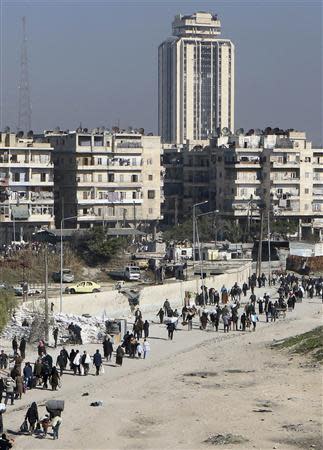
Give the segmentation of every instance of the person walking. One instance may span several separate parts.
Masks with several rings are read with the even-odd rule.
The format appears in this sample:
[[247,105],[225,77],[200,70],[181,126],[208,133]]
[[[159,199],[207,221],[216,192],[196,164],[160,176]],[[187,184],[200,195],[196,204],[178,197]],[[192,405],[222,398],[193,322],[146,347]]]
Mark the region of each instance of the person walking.
[[150,350],[150,345],[146,338],[145,337],[143,344],[143,354],[144,359],[149,356]]
[[187,316],[186,318],[188,327],[188,331],[191,331],[193,327],[193,320],[194,314],[192,312],[188,311]]
[[48,361],[42,361],[42,371],[41,373],[43,385],[43,389],[48,389],[48,381],[51,371],[51,370],[47,362]]
[[171,322],[167,324],[168,335],[168,339],[173,340],[173,335],[175,328],[175,324]]
[[65,356],[62,351],[61,351],[57,358],[56,363],[60,370],[60,376],[64,375],[63,374],[63,372],[66,367],[66,363]]
[[81,371],[80,364],[81,354],[80,356],[79,350],[76,350],[75,356],[73,362],[73,367],[74,374],[75,376],[78,371],[79,376],[80,374],[81,376]]
[[20,342],[19,349],[22,360],[26,359],[25,358],[26,345],[26,341],[24,337],[23,336]]
[[105,337],[103,343],[103,347],[104,357],[105,357],[107,361],[111,360],[112,355],[113,351],[113,345],[110,339],[110,338]]
[[93,363],[96,369],[96,376],[98,376],[100,372],[100,369],[102,365],[102,357],[99,351],[99,349],[97,349],[96,352],[93,357]]
[[88,375],[90,367],[91,362],[91,358],[89,354],[85,351],[84,352],[81,358],[81,363],[83,367],[84,374],[85,376]]
[[24,381],[22,376],[21,375],[17,375],[15,378],[16,384],[16,397],[17,399],[21,399],[24,392]]
[[251,320],[253,327],[253,331],[257,330],[256,329],[256,324],[258,320],[259,322],[259,318],[258,318],[257,314],[253,313],[255,314],[251,314]]
[[122,366],[124,354],[125,353],[122,347],[121,346],[120,344],[117,348],[116,353],[116,363],[117,365]]
[[53,432],[53,440],[58,439],[58,433],[60,426],[62,422],[62,418],[59,416],[57,415],[52,419],[51,424]]
[[11,403],[12,406],[14,403],[14,392],[16,387],[16,383],[14,379],[10,376],[8,376],[5,380],[5,391],[6,395],[4,403],[5,403],[6,406],[10,397]]
[[39,421],[39,416],[36,402],[33,402],[29,408],[28,409],[25,418],[26,422],[27,420],[29,424],[29,431],[31,435],[35,430],[36,423]]
[[163,308],[160,308],[159,312],[155,315],[158,316],[159,316],[160,324],[162,324],[163,323],[164,315],[165,314]]
[[57,326],[56,329],[55,327],[53,331],[54,345],[56,349],[57,346],[58,334],[59,330]]
[[16,336],[15,335],[12,341],[12,345],[13,353],[16,354],[18,350],[18,344]]
[[8,359],[9,361],[8,355],[3,351],[5,350],[1,350],[0,357],[0,369],[7,369],[8,365]]
[[58,372],[56,367],[54,366],[52,369],[50,377],[50,382],[53,391],[56,391],[59,384],[60,378],[60,376]]
[[143,325],[144,337],[144,338],[148,338],[149,336],[149,323],[146,319]]

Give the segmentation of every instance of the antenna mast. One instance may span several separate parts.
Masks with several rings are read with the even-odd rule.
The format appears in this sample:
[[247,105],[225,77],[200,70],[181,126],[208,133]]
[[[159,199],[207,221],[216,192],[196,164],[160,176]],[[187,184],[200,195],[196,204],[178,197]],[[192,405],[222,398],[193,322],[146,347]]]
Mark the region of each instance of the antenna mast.
[[21,49],[20,72],[20,83],[18,87],[19,91],[19,101],[18,124],[18,130],[27,131],[31,130],[31,113],[30,90],[29,78],[28,63],[27,43],[26,26],[26,16],[22,17],[23,36]]

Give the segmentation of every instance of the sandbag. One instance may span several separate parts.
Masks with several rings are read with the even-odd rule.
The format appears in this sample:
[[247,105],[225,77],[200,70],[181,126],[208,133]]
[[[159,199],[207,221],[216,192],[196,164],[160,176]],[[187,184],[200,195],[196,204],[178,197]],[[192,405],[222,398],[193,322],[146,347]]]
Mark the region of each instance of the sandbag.
[[46,402],[46,408],[48,412],[55,411],[63,411],[64,409],[64,400],[50,400]]
[[0,403],[0,412],[2,413],[6,411],[6,405],[4,403]]

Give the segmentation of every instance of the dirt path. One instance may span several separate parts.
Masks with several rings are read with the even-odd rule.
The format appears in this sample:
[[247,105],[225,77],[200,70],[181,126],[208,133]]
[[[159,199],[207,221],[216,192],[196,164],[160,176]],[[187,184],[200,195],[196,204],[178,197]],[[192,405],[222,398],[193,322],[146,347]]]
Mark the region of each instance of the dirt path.
[[[38,403],[50,398],[64,398],[66,406],[63,416],[60,439],[54,445],[50,438],[42,439],[26,436],[16,436],[16,448],[23,449],[65,449],[175,449],[207,449],[215,446],[202,442],[212,435],[231,433],[242,437],[246,442],[218,447],[231,449],[300,449],[321,448],[321,370],[308,361],[268,348],[273,339],[279,339],[307,331],[321,324],[322,306],[318,300],[304,300],[288,317],[273,324],[259,323],[255,333],[232,332],[228,334],[201,331],[197,329],[190,332],[183,330],[176,332],[173,342],[167,341],[165,328],[159,325],[151,326],[151,354],[148,360],[124,360],[124,366],[120,368],[106,366],[105,374],[100,376],[76,377],[66,374],[63,378],[63,386],[59,393],[39,390],[27,393],[24,398],[4,415],[5,426],[16,431],[23,419],[27,403],[35,399]],[[103,399],[103,407],[89,407],[90,402]],[[88,392],[89,396],[82,397],[83,392]]]

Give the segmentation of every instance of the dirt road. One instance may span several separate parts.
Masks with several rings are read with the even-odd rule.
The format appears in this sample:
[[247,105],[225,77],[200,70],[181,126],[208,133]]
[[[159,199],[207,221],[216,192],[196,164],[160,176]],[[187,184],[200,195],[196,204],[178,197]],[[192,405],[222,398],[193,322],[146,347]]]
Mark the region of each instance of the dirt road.
[[[285,352],[269,349],[272,341],[307,331],[321,324],[322,318],[322,305],[318,299],[306,300],[284,319],[272,324],[266,324],[262,316],[256,332],[203,332],[196,328],[192,331],[182,330],[175,332],[174,341],[167,341],[165,326],[151,325],[151,354],[147,360],[124,360],[124,365],[120,368],[105,362],[105,374],[98,376],[79,377],[68,374],[63,376],[63,386],[58,393],[39,390],[28,392],[21,401],[10,407],[4,416],[5,426],[16,431],[23,420],[26,405],[34,400],[40,403],[50,398],[65,399],[65,407],[59,440],[53,443],[51,438],[41,439],[29,436],[16,436],[16,448],[23,449],[148,449],[207,449],[215,446],[203,441],[214,435],[231,433],[239,436],[240,443],[218,446],[227,449],[300,449],[321,448],[321,398],[322,390],[320,369],[314,364],[297,356],[290,356]],[[91,407],[90,403],[97,400],[103,400],[103,407]],[[92,353],[96,347],[92,345],[87,348]],[[40,413],[45,412],[44,407],[40,407]],[[86,391],[90,395],[82,396]]]

